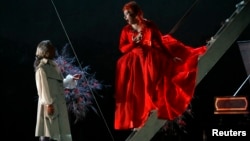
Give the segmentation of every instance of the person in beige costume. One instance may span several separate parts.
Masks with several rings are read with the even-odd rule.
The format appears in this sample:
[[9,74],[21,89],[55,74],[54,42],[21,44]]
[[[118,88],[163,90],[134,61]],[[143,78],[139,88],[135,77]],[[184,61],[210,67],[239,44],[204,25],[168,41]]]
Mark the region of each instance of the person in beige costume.
[[78,74],[72,75],[68,75],[64,80],[64,78],[56,63],[53,59],[54,59],[56,55],[56,51],[50,40],[44,40],[39,43],[37,47],[36,54],[36,58],[34,62],[35,74],[35,80],[38,94],[37,117],[35,135],[37,138],[38,136],[40,141],[72,141],[70,126],[67,107],[64,92],[64,88],[68,88],[71,89],[77,86],[77,81],[82,76]]

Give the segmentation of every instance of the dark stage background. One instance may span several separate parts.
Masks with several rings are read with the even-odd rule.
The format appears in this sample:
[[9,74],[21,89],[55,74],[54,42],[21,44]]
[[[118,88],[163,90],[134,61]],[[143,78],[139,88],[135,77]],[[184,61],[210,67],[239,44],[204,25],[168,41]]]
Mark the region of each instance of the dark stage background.
[[[51,0],[1,0],[0,5],[0,46],[1,68],[2,81],[1,88],[1,105],[2,110],[1,114],[2,122],[2,133],[6,140],[19,140],[34,141],[38,139],[34,137],[36,114],[36,91],[34,77],[33,64],[36,46],[41,40],[50,39],[59,50],[69,42],[54,8]],[[120,55],[118,51],[118,43],[120,31],[125,24],[123,19],[122,6],[128,0],[94,0],[90,1],[82,0],[53,0],[56,6],[67,33],[79,59],[83,66],[90,65],[93,72],[96,72],[96,77],[104,83],[113,86],[114,80],[115,63]],[[237,43],[234,43],[214,67],[201,82],[197,87],[194,99],[192,103],[194,116],[189,125],[190,127],[188,138],[183,138],[183,140],[202,140],[202,136],[209,133],[211,128],[215,128],[219,122],[220,118],[213,115],[213,104],[214,96],[232,96],[247,76],[240,54]],[[205,44],[207,40],[217,32],[221,25],[235,10],[235,6],[241,0],[199,0],[199,1],[188,16],[184,20],[176,31],[173,36],[185,43],[192,46],[197,46]],[[161,30],[163,34],[167,34],[191,6],[196,0],[137,0],[144,12],[145,17],[154,21]],[[74,141],[91,141],[112,140],[104,121],[101,117],[90,111],[84,120],[76,124],[72,123],[72,132]],[[113,131],[113,124],[114,105],[113,92],[113,87],[101,90],[102,98],[96,98],[107,123],[108,127],[116,141],[124,141],[131,131]],[[249,26],[236,41],[250,40]],[[227,122],[237,123],[242,121],[241,117],[233,118]],[[241,94],[249,93],[248,84]]]

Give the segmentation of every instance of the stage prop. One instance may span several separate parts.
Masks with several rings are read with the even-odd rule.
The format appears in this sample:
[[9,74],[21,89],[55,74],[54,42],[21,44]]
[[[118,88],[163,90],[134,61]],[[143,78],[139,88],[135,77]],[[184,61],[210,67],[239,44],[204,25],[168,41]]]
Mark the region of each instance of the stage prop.
[[225,97],[215,97],[215,109],[214,114],[248,114],[248,100],[246,96],[239,96],[235,97],[227,96]]
[[215,97],[215,109],[214,114],[247,114],[249,113],[248,108],[248,99],[247,95],[245,96],[237,96],[238,93],[241,89],[246,83],[249,80],[250,76],[249,74],[248,76],[241,85],[238,89],[234,94],[233,96],[221,96]]

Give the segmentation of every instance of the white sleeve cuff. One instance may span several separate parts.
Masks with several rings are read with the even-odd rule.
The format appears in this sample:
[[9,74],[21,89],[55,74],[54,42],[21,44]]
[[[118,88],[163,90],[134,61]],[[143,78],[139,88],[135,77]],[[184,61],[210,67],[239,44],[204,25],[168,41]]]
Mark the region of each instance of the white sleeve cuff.
[[68,89],[74,89],[77,85],[77,80],[73,80],[73,76],[69,74],[70,75],[67,75],[65,79],[63,81],[64,87]]

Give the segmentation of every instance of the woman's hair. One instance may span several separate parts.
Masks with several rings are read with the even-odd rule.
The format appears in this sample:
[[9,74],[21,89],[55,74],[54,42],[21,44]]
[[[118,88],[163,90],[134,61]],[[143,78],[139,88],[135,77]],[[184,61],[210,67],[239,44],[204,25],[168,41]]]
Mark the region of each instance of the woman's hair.
[[36,57],[41,58],[54,59],[55,57],[56,52],[54,47],[50,40],[44,40],[40,42],[37,47],[36,53]]
[[138,4],[134,1],[131,1],[129,2],[124,5],[122,10],[125,11],[123,10],[127,10],[131,12],[131,15],[132,13],[139,22],[140,24],[143,20],[143,12]]
[[36,55],[36,59],[34,63],[34,67],[36,68],[40,63],[40,60],[44,58],[50,59],[54,59],[56,55],[56,51],[54,46],[53,45],[50,40],[44,40],[40,42],[37,46]]

